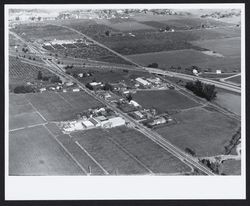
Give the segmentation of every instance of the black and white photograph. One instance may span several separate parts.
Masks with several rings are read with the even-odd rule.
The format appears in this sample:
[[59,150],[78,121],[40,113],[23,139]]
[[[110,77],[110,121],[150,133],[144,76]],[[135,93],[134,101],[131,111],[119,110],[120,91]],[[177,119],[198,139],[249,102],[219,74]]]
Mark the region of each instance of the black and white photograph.
[[[64,188],[58,184],[58,191],[65,189],[74,193],[72,199],[81,197],[86,199],[112,197],[108,190],[115,191],[119,181],[128,184],[123,190],[129,191],[128,197],[137,198],[135,191],[140,186],[147,190],[146,181],[153,182],[148,190],[162,190],[158,194],[149,198],[173,198],[179,195],[183,198],[192,198],[192,188],[190,184],[215,182],[200,192],[209,198],[210,192],[201,192],[205,189],[217,193],[218,198],[227,197],[231,198],[244,197],[245,169],[245,18],[244,4],[209,4],[205,5],[193,4],[141,4],[137,5],[129,4],[91,4],[41,4],[10,4],[5,6],[5,108],[6,185],[9,199],[21,198],[22,191],[16,194],[17,189],[26,191],[17,185],[16,181],[21,181],[31,191],[37,189],[27,186],[38,181],[45,188],[45,182],[66,181],[69,185]],[[56,192],[48,194],[48,199],[61,198],[68,198],[67,194]],[[79,183],[82,193],[70,188],[74,183]],[[99,187],[107,191],[99,196],[93,191]],[[181,184],[187,184],[185,193],[171,194],[181,190]],[[36,192],[30,199],[44,198],[44,194]],[[200,188],[196,187],[193,192],[195,198]],[[126,198],[123,193],[113,198]],[[46,189],[53,190],[56,183]],[[229,190],[237,190],[234,194],[230,194]],[[177,188],[169,187],[176,182]],[[236,185],[228,187],[230,181]],[[107,187],[101,186],[103,180]],[[128,186],[131,181],[135,184]],[[219,189],[224,186],[225,190]]]

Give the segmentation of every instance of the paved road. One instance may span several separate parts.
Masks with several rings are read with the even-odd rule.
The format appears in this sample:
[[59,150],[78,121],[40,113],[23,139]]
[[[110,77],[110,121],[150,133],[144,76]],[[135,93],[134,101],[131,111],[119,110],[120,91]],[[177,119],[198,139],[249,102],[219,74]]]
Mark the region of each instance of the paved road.
[[216,87],[231,91],[239,93],[241,93],[241,89],[239,86],[228,84],[229,83],[220,82],[209,79],[204,78],[191,75],[179,73],[167,71],[159,70],[161,69],[157,69],[145,67],[144,66],[145,70],[146,70],[151,73],[163,75],[173,77],[177,77],[179,78],[193,81],[194,80],[199,80],[202,82],[215,85]]

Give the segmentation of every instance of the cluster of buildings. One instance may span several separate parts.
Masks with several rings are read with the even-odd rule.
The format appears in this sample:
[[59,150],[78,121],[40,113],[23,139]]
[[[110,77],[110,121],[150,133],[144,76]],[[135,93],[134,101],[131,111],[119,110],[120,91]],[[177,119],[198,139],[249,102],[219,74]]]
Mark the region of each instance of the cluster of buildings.
[[135,86],[137,88],[141,88],[141,87],[149,89],[174,89],[174,86],[172,84],[164,82],[159,78],[158,77],[152,78],[147,78],[139,77],[134,80],[136,81]]
[[109,112],[106,112],[106,108],[102,107],[102,108],[92,110],[87,112],[89,114],[83,115],[79,118],[79,119],[71,121],[63,122],[61,122],[59,126],[62,128],[64,133],[68,133],[76,131],[85,130],[96,128],[111,128],[126,125],[126,121],[121,117],[117,116],[113,113],[111,116]]
[[[41,84],[41,85],[37,87],[38,91],[42,93],[42,92],[49,91],[66,92],[79,92],[82,90],[77,86],[78,85],[72,82],[67,82],[61,83],[57,82],[59,83],[47,84],[48,85]],[[27,85],[31,85],[31,83],[29,82],[27,82]]]

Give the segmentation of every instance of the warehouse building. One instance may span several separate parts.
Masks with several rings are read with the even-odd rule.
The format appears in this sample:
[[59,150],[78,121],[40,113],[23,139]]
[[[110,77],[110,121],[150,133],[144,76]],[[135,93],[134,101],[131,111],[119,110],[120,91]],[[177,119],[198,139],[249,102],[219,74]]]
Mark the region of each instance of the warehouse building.
[[135,79],[136,81],[144,86],[147,86],[151,84],[147,81],[139,77]]

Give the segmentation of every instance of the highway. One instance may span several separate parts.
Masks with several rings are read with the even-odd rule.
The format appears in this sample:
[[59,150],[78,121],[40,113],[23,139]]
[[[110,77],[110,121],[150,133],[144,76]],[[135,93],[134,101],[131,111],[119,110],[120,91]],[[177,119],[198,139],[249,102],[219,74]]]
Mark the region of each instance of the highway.
[[173,72],[168,71],[164,71],[159,69],[144,67],[144,69],[151,73],[156,74],[164,75],[166,76],[175,77],[192,81],[197,80],[198,80],[204,83],[211,84],[215,85],[216,87],[231,91],[238,93],[241,93],[241,89],[239,86],[233,85],[227,83],[216,81],[213,80],[200,77],[186,74]]
[[[53,62],[53,60],[49,60],[46,58],[42,58],[43,60],[50,68],[49,70],[58,75],[70,81],[77,83],[80,88],[92,97],[98,101],[101,102],[124,118],[130,125],[142,133],[150,139],[162,147],[174,156],[182,161],[186,164],[193,167],[198,169],[204,173],[208,175],[214,176],[215,174],[209,169],[205,166],[201,164],[200,164],[198,159],[187,154],[183,151],[173,145],[164,138],[162,136],[141,124],[125,113],[124,113],[119,109],[111,104],[107,101],[97,96],[94,92],[87,89],[84,84],[80,82],[76,79],[69,75],[65,73],[63,69],[59,67],[56,63]],[[42,54],[39,49],[35,46],[16,35],[15,36],[17,37],[22,41],[26,43],[30,49],[31,50],[35,53],[42,55]]]

